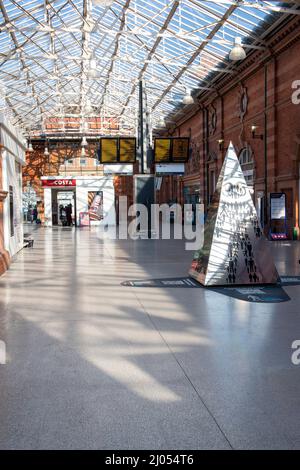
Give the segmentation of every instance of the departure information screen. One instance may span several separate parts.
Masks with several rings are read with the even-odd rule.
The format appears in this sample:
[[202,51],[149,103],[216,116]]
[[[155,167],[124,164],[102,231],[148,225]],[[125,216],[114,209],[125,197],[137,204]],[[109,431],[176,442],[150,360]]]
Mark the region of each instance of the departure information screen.
[[187,161],[189,156],[189,137],[183,137],[181,138],[156,138],[154,145],[154,157],[155,163],[183,163]]
[[119,141],[119,162],[122,163],[134,163],[136,159],[136,138],[120,138]]
[[116,138],[101,138],[101,142],[100,146],[101,152],[101,163],[117,163],[118,161],[118,139]]
[[156,163],[167,162],[171,161],[171,139],[165,138],[156,138],[155,141],[154,155],[155,161]]
[[184,162],[188,160],[189,152],[189,138],[175,138],[173,139],[172,152],[172,161],[175,162]]

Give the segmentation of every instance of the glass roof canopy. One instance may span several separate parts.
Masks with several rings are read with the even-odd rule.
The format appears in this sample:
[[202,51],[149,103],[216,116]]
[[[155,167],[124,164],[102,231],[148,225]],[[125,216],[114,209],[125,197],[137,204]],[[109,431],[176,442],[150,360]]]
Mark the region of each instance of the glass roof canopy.
[[[143,78],[147,92],[147,101],[154,129],[163,116],[172,119],[172,114],[178,109],[187,90],[206,90],[212,88],[211,75],[218,73],[234,73],[235,63],[229,61],[228,56],[236,36],[241,36],[247,54],[253,49],[265,49],[264,32],[283,16],[300,13],[296,2],[287,2],[251,0],[238,1],[222,0],[217,1],[183,0],[114,0],[109,7],[100,5],[102,0],[0,0],[0,92],[2,96],[0,105],[25,132],[38,135],[45,133],[45,123],[49,117],[56,117],[63,132],[65,118],[79,119],[82,125],[76,132],[84,133],[85,120],[94,116],[118,120],[120,127],[118,134],[135,133],[138,105],[138,83]],[[104,127],[103,133],[109,133]]]

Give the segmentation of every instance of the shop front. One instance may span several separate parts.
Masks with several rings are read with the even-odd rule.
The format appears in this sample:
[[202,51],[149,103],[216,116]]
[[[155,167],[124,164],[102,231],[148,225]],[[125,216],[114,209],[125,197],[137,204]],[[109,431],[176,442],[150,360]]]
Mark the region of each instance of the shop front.
[[116,221],[115,212],[115,194],[113,181],[113,177],[93,176],[72,176],[68,177],[54,176],[45,176],[41,178],[44,194],[44,226],[51,226],[60,225],[91,226],[104,224],[115,225]]

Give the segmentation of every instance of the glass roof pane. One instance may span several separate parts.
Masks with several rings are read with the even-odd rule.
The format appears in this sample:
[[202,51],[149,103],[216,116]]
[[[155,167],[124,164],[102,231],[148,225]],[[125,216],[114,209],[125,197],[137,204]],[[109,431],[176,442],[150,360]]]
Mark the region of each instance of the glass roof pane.
[[274,20],[297,8],[288,2],[248,0],[239,4],[232,0],[207,1],[193,0],[115,0],[109,8],[96,4],[91,0],[0,0],[0,80],[7,108],[13,107],[12,115],[29,133],[32,128],[43,132],[43,117],[57,114],[77,116],[87,118],[87,103],[90,103],[89,114],[96,117],[104,113],[133,123],[137,110],[137,92],[139,80],[144,79],[147,88],[148,104],[152,112],[154,128],[161,116],[177,110],[187,89],[192,91],[210,88],[212,75],[218,73],[231,73],[236,66],[228,60],[228,56],[236,36],[241,36],[247,54],[251,53],[251,47],[265,47],[260,35],[261,28],[266,30]]

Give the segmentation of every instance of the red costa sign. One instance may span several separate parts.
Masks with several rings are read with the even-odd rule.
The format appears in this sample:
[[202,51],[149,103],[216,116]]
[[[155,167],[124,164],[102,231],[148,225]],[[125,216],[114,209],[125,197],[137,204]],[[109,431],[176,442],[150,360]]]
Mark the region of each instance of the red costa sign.
[[42,186],[53,187],[61,187],[76,186],[76,179],[48,179],[46,180],[42,180]]

